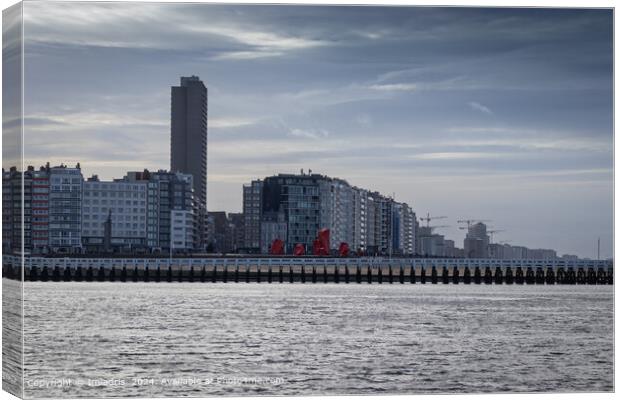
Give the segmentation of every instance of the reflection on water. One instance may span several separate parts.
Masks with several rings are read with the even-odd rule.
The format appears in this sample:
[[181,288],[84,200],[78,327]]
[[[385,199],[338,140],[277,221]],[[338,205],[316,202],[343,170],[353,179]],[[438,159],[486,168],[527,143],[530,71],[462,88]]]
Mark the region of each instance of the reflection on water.
[[23,329],[22,320],[22,282],[13,280],[3,279],[2,282],[2,372],[3,376],[2,389],[16,396],[22,396],[23,367],[22,362],[23,349],[22,336]]
[[25,297],[26,396],[32,397],[181,396],[236,395],[250,394],[441,393],[524,391],[611,391],[613,387],[613,287],[430,285],[259,284],[149,283],[27,283]]

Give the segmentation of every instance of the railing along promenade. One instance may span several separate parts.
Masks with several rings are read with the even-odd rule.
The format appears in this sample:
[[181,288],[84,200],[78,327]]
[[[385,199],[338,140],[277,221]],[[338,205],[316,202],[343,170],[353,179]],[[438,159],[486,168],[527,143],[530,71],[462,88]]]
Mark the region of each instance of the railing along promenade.
[[173,282],[224,282],[301,283],[416,284],[449,284],[587,284],[592,285],[613,284],[613,262],[608,260],[531,260],[412,258],[365,257],[355,258],[299,257],[254,257],[248,256],[211,258],[130,258],[44,257],[3,255],[3,277],[28,281],[54,281]]

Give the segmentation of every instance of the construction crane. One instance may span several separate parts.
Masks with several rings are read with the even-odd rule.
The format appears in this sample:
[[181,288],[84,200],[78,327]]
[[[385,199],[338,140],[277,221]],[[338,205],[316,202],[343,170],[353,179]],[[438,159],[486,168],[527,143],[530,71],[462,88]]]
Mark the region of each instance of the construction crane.
[[468,219],[466,220],[459,220],[456,222],[460,224],[462,223],[466,223],[467,225],[467,227],[460,227],[460,229],[469,229],[472,224],[480,223],[485,222],[491,222],[491,220],[481,219]]
[[431,217],[429,212],[426,217],[421,217],[420,220],[422,221],[426,221],[426,227],[430,228],[430,222],[431,220],[440,219],[444,219],[448,217],[446,216],[437,216]]
[[499,230],[495,229],[497,230],[491,230],[487,231],[490,237],[489,243],[493,243],[493,235],[494,233],[505,232],[505,230]]

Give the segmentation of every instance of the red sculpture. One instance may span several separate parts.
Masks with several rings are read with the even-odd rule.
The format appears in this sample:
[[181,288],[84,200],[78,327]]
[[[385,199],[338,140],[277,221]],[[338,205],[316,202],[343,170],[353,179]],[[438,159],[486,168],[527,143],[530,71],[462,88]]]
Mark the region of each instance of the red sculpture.
[[349,247],[348,243],[344,242],[341,242],[339,248],[339,253],[341,257],[347,257],[349,254]]
[[313,254],[317,256],[320,255],[321,255],[321,243],[319,239],[315,239],[313,242]]
[[270,254],[275,255],[283,255],[284,253],[284,242],[280,239],[275,239],[271,245]]
[[313,251],[314,255],[321,256],[328,256],[330,253],[330,229],[321,229],[318,233],[318,237],[314,240],[313,245]]
[[296,256],[303,256],[305,253],[305,248],[303,244],[299,243],[295,245],[295,246],[293,254]]

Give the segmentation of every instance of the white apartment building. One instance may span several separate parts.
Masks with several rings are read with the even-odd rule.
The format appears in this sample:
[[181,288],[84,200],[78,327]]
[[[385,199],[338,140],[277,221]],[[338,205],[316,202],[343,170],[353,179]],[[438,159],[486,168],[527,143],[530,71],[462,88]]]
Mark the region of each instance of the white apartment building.
[[172,209],[171,212],[171,245],[174,250],[188,250],[194,248],[195,236],[194,222],[195,220],[193,210]]
[[329,203],[328,207],[329,221],[328,226],[331,228],[330,233],[330,248],[337,249],[342,242],[348,243],[352,249],[357,249],[355,241],[355,222],[351,211],[354,209],[354,195],[355,189],[350,186],[346,181],[339,179],[334,179],[330,182]]
[[113,247],[123,247],[128,248],[146,246],[146,239],[147,223],[146,219],[147,197],[147,182],[129,182],[120,180],[102,182],[95,176],[83,182],[82,219],[82,232],[84,244],[88,246],[103,246],[105,233],[104,225],[107,219],[111,217],[111,235],[110,242]]
[[351,248],[356,250],[360,249],[365,251],[368,241],[367,211],[368,191],[360,188],[354,188],[353,193],[351,215],[353,226],[353,239]]

